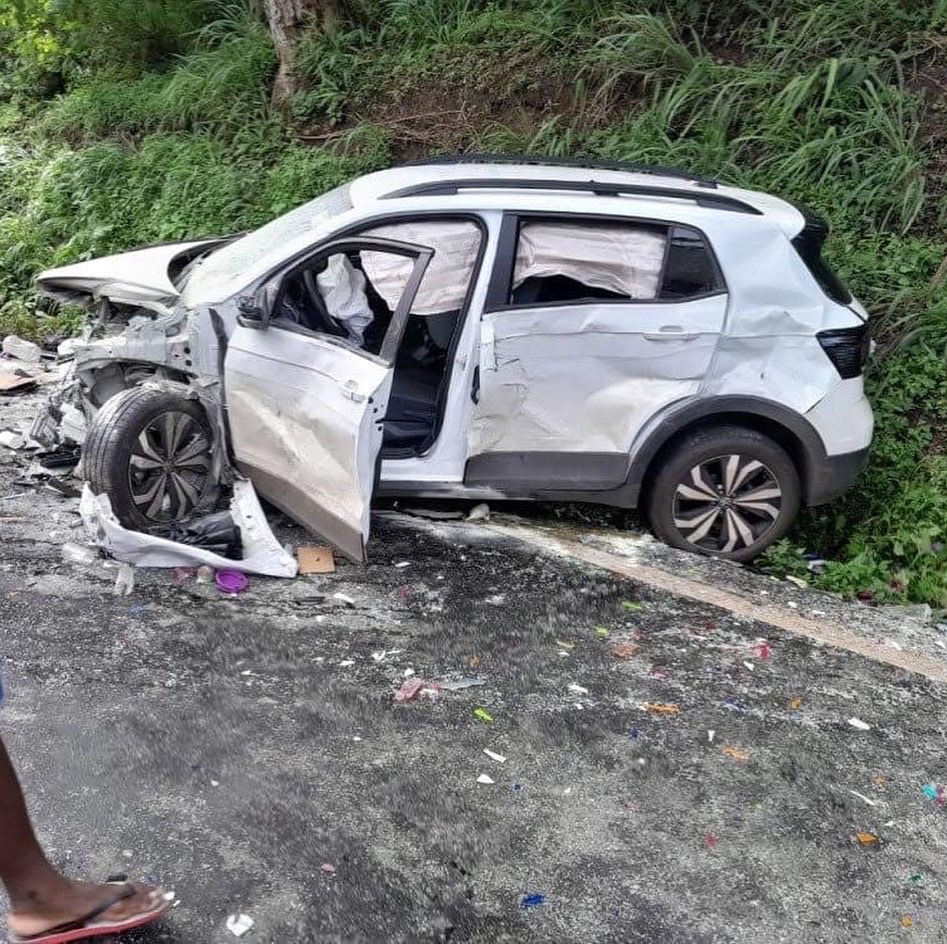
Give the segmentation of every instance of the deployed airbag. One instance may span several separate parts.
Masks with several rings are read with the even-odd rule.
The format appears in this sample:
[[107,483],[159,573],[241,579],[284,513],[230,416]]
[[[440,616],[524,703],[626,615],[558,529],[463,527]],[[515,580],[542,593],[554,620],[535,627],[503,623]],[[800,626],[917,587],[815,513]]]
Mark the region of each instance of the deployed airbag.
[[667,241],[666,233],[656,228],[601,225],[578,225],[565,223],[527,222],[520,229],[513,281],[514,288],[529,278],[565,276],[590,287],[601,289],[631,298],[649,299],[656,297]]
[[[479,249],[481,236],[478,226],[471,222],[457,221],[413,221],[372,228],[364,236],[386,238],[432,248],[434,252],[411,310],[414,315],[430,315],[459,310],[463,306]],[[363,267],[370,281],[392,311],[396,308],[413,269],[414,260],[404,256],[365,250],[360,254]]]

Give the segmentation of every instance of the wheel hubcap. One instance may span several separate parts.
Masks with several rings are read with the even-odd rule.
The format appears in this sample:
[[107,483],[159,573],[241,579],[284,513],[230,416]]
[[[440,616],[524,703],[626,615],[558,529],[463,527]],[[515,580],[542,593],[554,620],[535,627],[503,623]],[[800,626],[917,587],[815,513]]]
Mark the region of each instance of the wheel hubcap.
[[133,449],[129,465],[129,482],[132,499],[137,509],[145,517],[158,523],[186,518],[197,507],[207,488],[210,477],[210,443],[204,428],[190,414],[179,411],[169,411],[158,416],[141,432]]
[[686,541],[702,550],[720,553],[728,553],[748,547],[761,539],[780,516],[782,494],[778,481],[770,469],[758,460],[739,455],[727,455],[713,458],[694,466],[676,489],[673,508],[674,524]]

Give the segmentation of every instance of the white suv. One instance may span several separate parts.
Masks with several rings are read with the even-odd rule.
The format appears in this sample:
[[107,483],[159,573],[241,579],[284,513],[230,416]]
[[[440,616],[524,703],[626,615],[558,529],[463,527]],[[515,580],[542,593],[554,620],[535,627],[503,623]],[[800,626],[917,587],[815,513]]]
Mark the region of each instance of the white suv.
[[364,559],[372,494],[487,500],[503,498],[586,501],[642,510],[658,537],[679,547],[746,561],[787,532],[801,505],[826,502],[849,486],[866,459],[874,422],[860,376],[870,347],[866,313],[820,258],[827,224],[782,200],[660,167],[469,155],[425,161],[363,176],[239,238],[158,246],[43,272],[37,279],[42,292],[62,300],[96,299],[99,312],[76,357],[75,376],[33,435],[83,441],[84,472],[126,525],[144,530],[207,511],[236,469],[247,475],[266,498],[355,558]]

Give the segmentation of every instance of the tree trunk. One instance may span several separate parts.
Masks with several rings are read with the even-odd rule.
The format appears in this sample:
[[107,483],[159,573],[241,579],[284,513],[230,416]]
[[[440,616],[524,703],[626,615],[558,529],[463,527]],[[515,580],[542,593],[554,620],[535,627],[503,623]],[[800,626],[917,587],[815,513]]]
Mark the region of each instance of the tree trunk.
[[283,109],[290,101],[297,89],[297,78],[294,71],[297,41],[306,26],[311,23],[323,29],[334,25],[341,18],[341,0],[263,0],[271,35],[278,55],[279,66],[273,89],[273,105]]

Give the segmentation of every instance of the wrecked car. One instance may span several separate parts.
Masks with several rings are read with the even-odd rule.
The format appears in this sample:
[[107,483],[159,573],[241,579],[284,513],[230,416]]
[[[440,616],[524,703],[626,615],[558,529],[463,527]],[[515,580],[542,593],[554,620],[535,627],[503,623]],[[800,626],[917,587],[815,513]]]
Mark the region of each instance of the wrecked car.
[[206,512],[237,473],[247,476],[265,498],[357,560],[364,560],[372,495],[585,501],[641,510],[657,537],[674,546],[739,560],[750,559],[787,532],[801,506],[826,502],[850,486],[866,458],[874,424],[861,379],[870,344],[866,313],[822,259],[827,224],[782,200],[665,168],[625,164],[467,156],[417,162],[360,177],[239,238],[198,240],[149,248],[46,271],[37,277],[41,293],[64,302],[86,301],[94,311],[69,378],[33,429],[35,439],[83,443],[83,473],[125,526],[144,530]]

